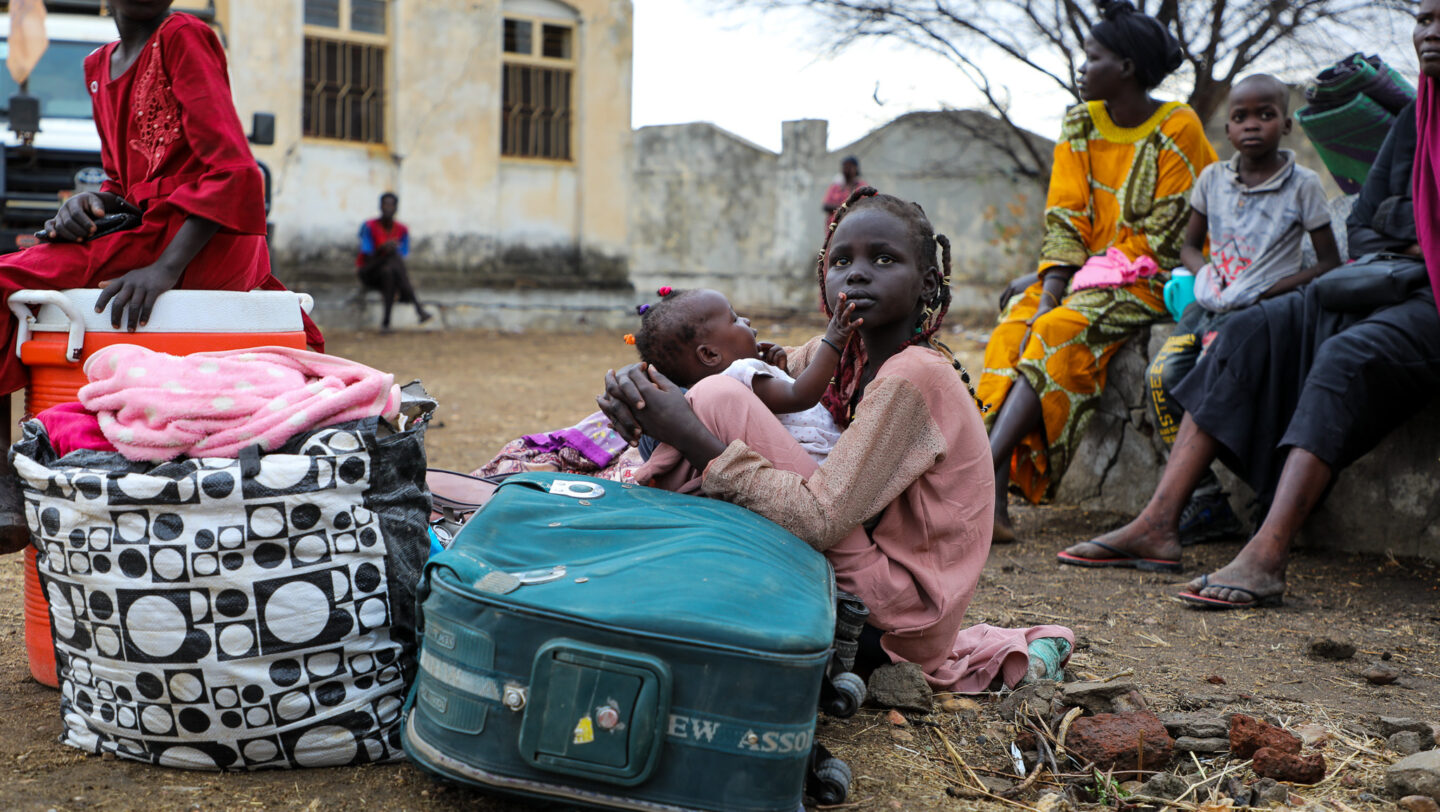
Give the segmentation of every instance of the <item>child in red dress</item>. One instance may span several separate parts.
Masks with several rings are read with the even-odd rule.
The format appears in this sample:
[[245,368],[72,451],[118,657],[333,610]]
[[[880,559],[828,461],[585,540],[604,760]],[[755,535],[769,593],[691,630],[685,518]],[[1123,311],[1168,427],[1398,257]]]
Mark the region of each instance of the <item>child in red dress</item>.
[[[110,305],[114,327],[145,325],[158,295],[173,288],[223,290],[284,289],[271,273],[267,247],[262,175],[249,149],[231,97],[225,55],[216,35],[198,18],[169,10],[173,0],[110,0],[120,39],[95,51],[85,60],[84,71],[102,144],[102,162],[108,178],[98,192],[83,192],[68,199],[44,228],[48,242],[0,259],[0,396],[25,387],[29,376],[13,351],[17,323],[4,302],[17,290],[105,286],[96,311]],[[0,550],[19,548],[29,541],[13,474],[7,462],[0,466]],[[122,211],[140,215],[138,227],[88,241],[96,219]],[[306,316],[307,342],[323,350],[323,336]],[[7,446],[11,424],[7,397],[0,412]]]

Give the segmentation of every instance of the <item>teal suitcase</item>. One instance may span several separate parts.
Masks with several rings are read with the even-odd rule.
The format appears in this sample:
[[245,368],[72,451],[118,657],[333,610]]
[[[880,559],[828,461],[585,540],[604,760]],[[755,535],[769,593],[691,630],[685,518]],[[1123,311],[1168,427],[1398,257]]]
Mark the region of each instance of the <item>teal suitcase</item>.
[[575,475],[525,473],[506,480],[445,551],[430,559],[420,588],[422,636],[420,669],[405,709],[404,746],[411,761],[434,774],[496,792],[605,808],[656,810],[795,810],[801,803],[811,763],[817,707],[836,629],[834,580],[826,559],[785,530],[752,512],[723,502]]

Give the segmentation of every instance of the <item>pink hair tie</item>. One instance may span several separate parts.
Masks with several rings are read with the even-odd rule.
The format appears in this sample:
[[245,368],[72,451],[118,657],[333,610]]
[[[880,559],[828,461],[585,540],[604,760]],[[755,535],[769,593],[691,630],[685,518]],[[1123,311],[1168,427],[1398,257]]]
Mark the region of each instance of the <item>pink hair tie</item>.
[[663,298],[669,295],[673,292],[673,288],[669,286],[662,286],[657,291],[658,295]]

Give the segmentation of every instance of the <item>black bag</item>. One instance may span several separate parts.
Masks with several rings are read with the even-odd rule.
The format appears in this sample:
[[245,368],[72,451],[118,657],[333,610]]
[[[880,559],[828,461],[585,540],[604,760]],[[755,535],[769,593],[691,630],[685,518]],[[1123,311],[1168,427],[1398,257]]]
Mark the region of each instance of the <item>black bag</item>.
[[1414,291],[1428,284],[1428,274],[1423,259],[1406,255],[1380,252],[1365,255],[1351,263],[1329,271],[1314,282],[1320,306],[1335,312],[1370,312],[1380,307],[1400,303]]

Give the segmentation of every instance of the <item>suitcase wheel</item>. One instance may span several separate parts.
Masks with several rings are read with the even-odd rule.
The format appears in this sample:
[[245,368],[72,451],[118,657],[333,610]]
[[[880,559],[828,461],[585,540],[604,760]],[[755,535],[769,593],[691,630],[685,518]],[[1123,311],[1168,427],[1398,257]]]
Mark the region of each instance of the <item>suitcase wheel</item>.
[[812,794],[818,804],[823,806],[844,803],[848,794],[848,790],[852,777],[851,768],[843,761],[834,757],[828,757],[821,760],[816,767],[811,777],[812,785]]
[[866,696],[866,687],[864,681],[856,674],[849,672],[842,672],[834,677],[829,683],[834,692],[827,691],[827,700],[823,709],[828,715],[838,718],[849,718],[860,708]]

